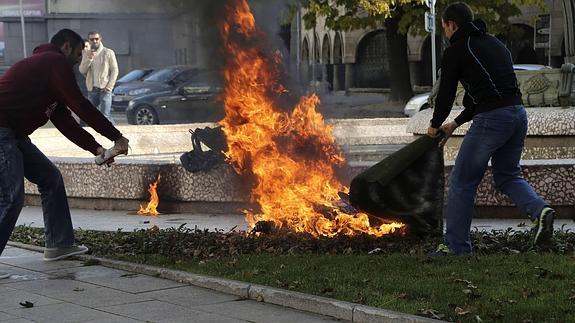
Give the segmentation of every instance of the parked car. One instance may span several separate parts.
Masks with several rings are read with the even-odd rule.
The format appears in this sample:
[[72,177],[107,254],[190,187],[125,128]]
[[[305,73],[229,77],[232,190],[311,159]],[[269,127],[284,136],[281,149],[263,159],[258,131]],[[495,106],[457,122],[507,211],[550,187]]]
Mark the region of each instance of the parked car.
[[152,68],[142,68],[140,69],[136,69],[132,70],[123,76],[117,79],[116,82],[116,87],[120,85],[136,81],[141,81],[146,77],[152,72],[155,70]]
[[[404,112],[405,116],[410,117],[414,115],[418,112],[429,108],[430,106],[428,102],[428,99],[431,92],[427,92],[425,93],[419,94],[412,97],[406,104],[404,108]],[[544,65],[532,64],[514,64],[514,70],[517,71],[527,70],[530,71],[538,70],[550,68],[550,67]]]
[[190,66],[172,66],[156,70],[148,75],[141,81],[135,81],[123,84],[116,87],[113,92],[112,106],[115,111],[125,111],[129,102],[133,99],[142,95],[165,91],[173,91],[174,89],[190,79],[199,70]]
[[408,117],[412,117],[414,115],[418,112],[429,108],[429,105],[428,100],[431,93],[432,92],[428,92],[424,93],[418,94],[412,97],[406,104],[404,108],[404,115]]
[[198,72],[192,79],[179,86],[172,90],[167,90],[144,95],[136,98],[130,101],[126,113],[128,124],[141,125],[180,123],[205,122],[213,122],[221,120],[224,115],[224,110],[223,105],[219,97],[221,93],[220,83],[216,73],[210,72]]

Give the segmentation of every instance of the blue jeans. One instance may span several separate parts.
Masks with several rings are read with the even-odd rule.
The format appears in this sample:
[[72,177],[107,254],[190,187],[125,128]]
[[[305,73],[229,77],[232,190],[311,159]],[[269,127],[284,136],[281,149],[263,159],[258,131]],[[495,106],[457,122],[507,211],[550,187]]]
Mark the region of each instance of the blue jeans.
[[4,249],[16,223],[24,202],[24,178],[37,185],[41,195],[45,232],[45,247],[67,247],[73,245],[74,237],[72,223],[63,180],[60,172],[52,162],[32,143],[28,137],[17,137],[11,129],[0,128],[0,255]]
[[543,200],[521,176],[520,160],[528,127],[526,111],[522,105],[499,108],[491,111],[478,114],[473,118],[473,122],[462,143],[453,169],[449,179],[449,188],[447,210],[447,224],[445,240],[451,251],[457,254],[472,253],[472,247],[470,239],[470,231],[473,214],[475,196],[477,188],[486,170],[490,158],[495,184],[497,189],[511,198],[520,209],[531,218],[535,219],[546,205]]
[[105,92],[104,90],[97,88],[93,88],[93,90],[88,93],[88,98],[93,105],[113,124],[115,124],[111,114],[112,108],[112,92]]

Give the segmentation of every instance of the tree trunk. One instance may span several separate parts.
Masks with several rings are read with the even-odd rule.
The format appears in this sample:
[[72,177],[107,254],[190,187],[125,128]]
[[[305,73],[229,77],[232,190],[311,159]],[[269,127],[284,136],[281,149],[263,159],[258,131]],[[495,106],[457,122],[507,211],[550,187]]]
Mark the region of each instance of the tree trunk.
[[410,77],[407,46],[407,35],[398,33],[398,18],[393,17],[385,20],[387,49],[388,50],[390,70],[390,86],[391,88],[390,101],[398,101],[405,102],[411,98],[413,94]]

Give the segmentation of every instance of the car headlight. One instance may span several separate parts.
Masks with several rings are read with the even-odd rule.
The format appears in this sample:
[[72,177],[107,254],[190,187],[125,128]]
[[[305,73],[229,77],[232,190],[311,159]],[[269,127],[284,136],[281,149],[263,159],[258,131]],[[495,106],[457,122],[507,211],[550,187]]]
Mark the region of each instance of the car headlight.
[[135,102],[132,100],[130,100],[128,104],[128,107],[131,107],[135,105]]
[[142,88],[140,89],[136,89],[128,92],[128,95],[135,96],[144,94],[150,91],[150,89],[148,88]]
[[420,105],[420,103],[418,102],[409,102],[405,105],[405,109],[409,110],[413,110],[417,109]]

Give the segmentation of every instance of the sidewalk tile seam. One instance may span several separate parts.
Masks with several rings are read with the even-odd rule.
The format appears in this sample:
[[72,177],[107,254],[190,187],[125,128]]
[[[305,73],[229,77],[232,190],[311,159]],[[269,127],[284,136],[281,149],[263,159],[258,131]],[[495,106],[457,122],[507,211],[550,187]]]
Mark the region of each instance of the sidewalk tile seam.
[[[91,285],[92,285],[97,288],[109,289],[118,292],[122,292],[128,294],[134,295],[138,295],[143,293],[150,292],[166,290],[171,290],[169,289],[181,287],[183,286],[176,286],[163,288],[148,290],[136,292],[132,292],[121,289],[115,288],[110,286],[104,285],[99,284],[99,283],[87,281],[82,279],[78,279],[74,278],[73,281],[76,281]],[[151,276],[139,273],[142,275],[148,276],[154,278],[159,278],[157,277]]]
[[104,308],[110,306],[120,306],[134,304],[150,301],[150,299],[140,300],[135,301],[131,302],[124,302],[116,304],[107,304],[103,305],[100,307],[97,306],[95,307],[83,304],[81,304],[73,300],[62,300],[58,298],[53,298],[61,301],[65,303],[68,303],[80,306],[91,309],[101,311],[103,307]]
[[[106,259],[88,255],[84,255],[77,257],[83,260],[91,259],[99,261],[100,265],[123,270],[135,272],[147,275],[171,280],[222,292],[261,302],[262,300],[250,297],[250,292],[253,288],[255,293],[257,293],[257,289],[266,290],[270,292],[279,291],[286,295],[304,303],[311,299],[315,300],[320,303],[329,303],[330,305],[349,313],[348,317],[353,321],[353,315],[357,307],[366,308],[375,315],[382,318],[389,317],[390,313],[393,313],[393,317],[409,320],[413,320],[413,322],[433,322],[426,318],[399,312],[392,312],[388,310],[323,297],[297,292],[288,291],[261,285],[257,285],[249,283],[218,278],[180,271],[172,270],[160,267],[131,263],[123,261]],[[328,313],[319,312],[278,303],[277,305],[293,308],[297,310],[339,318]],[[39,247],[19,243],[15,243],[15,247],[38,251]],[[246,296],[238,294],[236,290],[228,285],[243,286],[246,290]],[[276,304],[264,301],[262,301],[266,303]]]
[[[179,286],[175,286],[163,288],[148,290],[144,291],[132,292],[132,294],[137,295],[146,293],[151,292],[164,291],[173,289],[183,287],[188,285],[181,285]],[[152,277],[155,278],[165,279],[167,278],[157,277]]]
[[65,267],[58,269],[49,269],[45,271],[34,269],[27,267],[23,267],[22,265],[18,264],[11,264],[3,262],[0,262],[0,264],[5,265],[12,267],[29,271],[41,274],[49,275],[49,273],[55,271],[63,269],[74,268],[82,267],[84,265],[80,264],[76,266],[69,267]]
[[[120,314],[109,312],[102,309],[89,307],[87,306],[81,305],[67,301],[63,301],[65,302],[35,306],[33,307],[36,309],[44,307],[48,307],[56,305],[65,304],[70,304],[74,306],[80,307],[81,309],[85,309],[110,315],[128,319],[134,320],[134,318],[130,317]],[[12,312],[6,314],[18,317],[20,319],[24,319],[29,321],[33,321],[32,320],[23,316],[19,316],[18,313],[13,312],[16,311],[22,311],[25,309],[23,308],[19,308],[15,309],[11,309]]]
[[[95,289],[108,289],[110,290],[122,292],[128,294],[137,295],[134,293],[129,292],[121,290],[120,290],[106,286],[99,285],[94,283],[84,281],[76,279],[64,278],[49,278],[45,279],[41,279],[44,281],[49,280],[54,281],[58,280],[62,281],[65,280],[75,282],[79,282],[83,284],[90,285]],[[16,282],[7,283],[7,287],[10,284],[26,283],[35,281],[37,280],[27,280],[25,281],[14,281]],[[56,298],[52,296],[42,294],[37,291],[33,294],[40,295],[45,297],[49,297],[60,300],[60,299]],[[27,290],[18,288],[15,286],[11,285],[11,289],[12,288],[18,290],[32,293],[33,292]],[[63,300],[65,302],[69,302],[71,301]],[[79,305],[81,304],[78,304],[74,303],[74,304]]]
[[[99,309],[99,307],[94,307],[79,303],[73,300],[65,299],[61,298],[54,294],[49,291],[46,291],[46,294],[42,293],[43,290],[31,291],[25,289],[21,289],[16,286],[12,285],[10,288],[14,290],[25,292],[44,297],[49,298],[56,300],[60,302],[69,303],[80,306],[93,309]],[[48,278],[42,280],[67,280],[73,282],[78,282],[90,286],[94,289],[107,290],[123,293],[135,296],[140,293],[135,293],[122,290],[106,286],[96,284],[96,283],[75,279],[64,278],[62,279],[52,279]],[[122,302],[112,305],[122,305],[143,302],[151,300],[149,299],[141,299],[141,300]],[[15,284],[27,282],[31,282],[31,280],[27,281],[17,281],[5,284],[8,286],[8,284]]]

